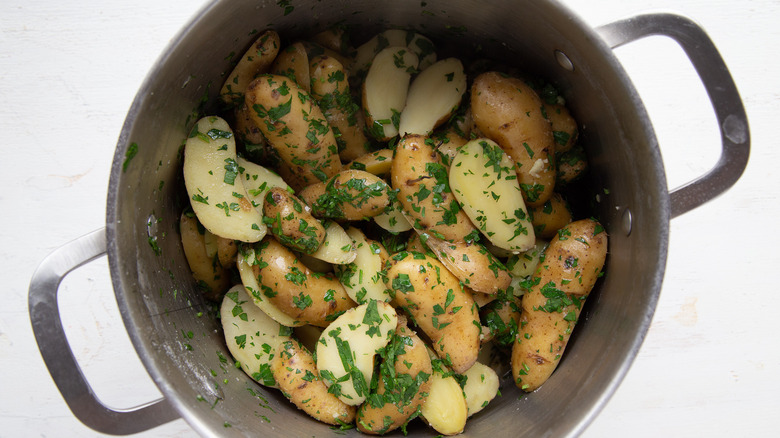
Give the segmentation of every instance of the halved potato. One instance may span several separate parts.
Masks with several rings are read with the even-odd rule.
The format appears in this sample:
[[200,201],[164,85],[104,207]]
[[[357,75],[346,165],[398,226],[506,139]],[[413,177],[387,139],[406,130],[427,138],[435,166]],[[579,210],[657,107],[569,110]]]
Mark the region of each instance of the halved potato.
[[220,318],[227,347],[233,357],[247,375],[262,385],[273,387],[277,386],[271,370],[271,363],[280,345],[285,342],[292,340],[288,330],[284,330],[281,325],[252,303],[251,298],[241,284],[233,286],[225,295],[220,306]]
[[240,170],[237,160],[235,138],[227,122],[220,117],[210,116],[201,119],[195,124],[185,144],[185,152],[183,168],[185,184],[192,208],[201,224],[212,233],[225,238],[247,242],[257,242],[265,236],[266,228],[263,224],[261,212],[254,207],[240,177]]
[[352,239],[357,255],[352,263],[336,267],[338,277],[351,299],[361,305],[371,299],[388,302],[391,298],[386,292],[386,287],[383,280],[383,261],[381,255],[382,249],[381,244],[367,240],[365,235],[358,228],[350,227],[345,232]]
[[499,145],[488,139],[475,139],[460,147],[450,167],[449,177],[450,187],[467,215],[487,239],[496,246],[514,252],[521,252],[533,247],[535,241],[534,230],[514,168],[514,162],[507,156]]
[[449,119],[458,107],[467,88],[466,79],[462,64],[457,58],[448,58],[439,61],[424,70],[416,76],[409,87],[406,105],[401,114],[399,129],[399,135],[413,134],[428,135],[437,127]]
[[352,239],[340,225],[333,221],[329,221],[324,225],[326,234],[325,240],[315,252],[309,255],[312,257],[332,264],[341,265],[351,263],[356,259],[357,252]]
[[380,141],[385,141],[397,135],[400,115],[406,104],[407,96],[411,75],[416,72],[418,65],[418,57],[406,47],[388,47],[377,54],[369,70],[363,85],[363,108],[367,114],[366,123],[369,133]]
[[271,30],[267,30],[258,37],[242,57],[228,76],[221,90],[220,94],[223,101],[229,104],[237,104],[243,101],[245,91],[249,83],[260,73],[265,73],[270,67],[277,55],[280,45],[280,38],[277,32]]

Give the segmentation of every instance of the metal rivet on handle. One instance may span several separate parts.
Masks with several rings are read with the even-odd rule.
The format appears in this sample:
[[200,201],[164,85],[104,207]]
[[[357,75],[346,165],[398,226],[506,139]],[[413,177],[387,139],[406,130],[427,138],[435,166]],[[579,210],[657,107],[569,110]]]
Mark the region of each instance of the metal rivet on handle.
[[561,67],[568,71],[574,71],[574,66],[572,62],[567,55],[560,50],[555,50],[554,53],[557,61]]
[[630,234],[632,230],[633,218],[630,209],[626,208],[623,213],[622,218],[622,223],[623,231],[627,237]]

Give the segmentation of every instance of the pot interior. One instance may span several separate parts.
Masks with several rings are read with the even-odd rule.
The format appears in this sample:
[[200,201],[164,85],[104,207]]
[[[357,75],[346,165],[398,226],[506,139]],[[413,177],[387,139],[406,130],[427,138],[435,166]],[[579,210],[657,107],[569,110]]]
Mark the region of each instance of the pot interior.
[[[338,24],[349,26],[356,46],[381,29],[399,27],[418,30],[459,58],[477,54],[504,63],[554,83],[580,126],[580,141],[586,149],[591,169],[583,204],[602,221],[611,239],[605,275],[591,296],[562,361],[552,378],[536,392],[523,396],[508,377],[502,381],[501,395],[466,424],[465,436],[483,436],[496,431],[513,431],[515,436],[559,436],[581,432],[613,393],[637,352],[654,312],[666,259],[669,211],[666,181],[655,138],[639,98],[615,58],[598,36],[562,6],[548,1],[495,1],[397,0],[392,2],[363,0],[278,2],[277,1],[216,1],[204,8],[173,42],[150,73],[130,111],[118,143],[111,176],[108,204],[109,259],[117,300],[131,338],[141,358],[163,393],[199,434],[210,435],[321,436],[335,432],[298,411],[277,391],[260,387],[234,366],[212,308],[196,289],[179,241],[178,218],[188,200],[181,181],[182,145],[193,122],[212,111],[225,73],[230,71],[231,53],[240,56],[258,32],[272,27],[283,37],[283,44]],[[434,435],[433,430],[416,423],[410,427],[410,434]]]

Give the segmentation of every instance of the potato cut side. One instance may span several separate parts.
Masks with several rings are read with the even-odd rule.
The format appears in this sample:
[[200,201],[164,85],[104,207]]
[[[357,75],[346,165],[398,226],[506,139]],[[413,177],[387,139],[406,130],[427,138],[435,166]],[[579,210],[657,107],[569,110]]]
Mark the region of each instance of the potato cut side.
[[360,78],[364,76],[369,69],[376,55],[385,48],[390,47],[406,47],[416,54],[420,60],[419,68],[426,68],[436,62],[437,57],[434,45],[430,39],[416,32],[397,29],[389,29],[378,34],[357,48],[352,69],[353,76]]
[[452,376],[444,377],[439,371],[435,371],[430,379],[431,384],[428,397],[421,408],[421,412],[426,422],[438,432],[444,435],[455,435],[460,433],[464,430],[468,414],[468,408],[461,387]]
[[240,172],[236,154],[235,138],[227,122],[222,118],[211,116],[200,119],[195,125],[186,142],[183,168],[185,184],[192,208],[201,224],[212,233],[221,237],[246,242],[257,242],[265,236],[266,228],[263,224],[261,212],[254,207],[240,177]]
[[220,317],[227,347],[233,357],[247,375],[262,385],[276,387],[276,383],[271,370],[271,363],[278,348],[281,344],[292,339],[286,330],[259,308],[252,303],[252,299],[247,293],[243,285],[235,285],[225,294],[220,309]]
[[383,279],[381,249],[378,244],[369,242],[361,231],[354,227],[349,227],[345,232],[351,239],[357,255],[353,262],[343,266],[338,266],[336,270],[341,283],[344,287],[351,299],[360,304],[367,302],[372,299],[386,302],[390,300],[390,296],[386,293],[386,289]]
[[369,132],[377,139],[383,141],[387,140],[398,134],[398,125],[401,112],[405,108],[411,74],[416,71],[418,64],[418,57],[406,47],[388,47],[377,54],[369,70],[363,85],[363,107],[367,114],[366,122]]
[[253,272],[252,265],[258,261],[254,250],[246,245],[240,252],[237,258],[237,265],[240,277],[242,282],[254,304],[275,321],[280,324],[287,327],[294,327],[306,324],[289,316],[273,305],[270,300],[264,297],[262,290]]
[[450,167],[449,177],[450,187],[467,215],[487,239],[497,247],[516,252],[526,251],[534,246],[535,242],[534,230],[524,202],[522,193],[514,167],[514,163],[503,151],[499,145],[489,139],[475,139],[460,147]]
[[427,135],[449,118],[458,107],[467,87],[466,78],[461,61],[455,58],[448,58],[437,62],[421,72],[412,82],[408,92],[406,105],[401,114],[399,129],[399,135],[414,134]]
[[373,300],[348,310],[329,325],[324,331],[317,344],[316,355],[316,363],[321,377],[329,388],[329,392],[338,396],[341,401],[348,405],[355,406],[359,405],[367,398],[374,370],[374,357],[377,350],[386,346],[397,325],[397,314],[392,306],[383,302]]
[[237,160],[241,174],[241,179],[251,201],[255,207],[262,211],[264,203],[265,196],[271,188],[278,187],[289,189],[288,184],[277,174],[271,170],[240,157]]
[[325,225],[326,235],[325,240],[315,252],[311,254],[312,257],[332,264],[341,265],[352,263],[356,258],[358,253],[353,244],[352,238],[347,233],[338,223],[331,221]]
[[373,218],[376,224],[387,231],[394,233],[398,233],[408,231],[412,229],[412,225],[404,214],[402,206],[395,197],[391,197],[389,205],[386,207],[384,212],[378,215]]
[[467,377],[466,383],[463,389],[468,409],[468,416],[470,417],[480,411],[497,395],[500,384],[498,375],[492,368],[477,361],[464,375]]

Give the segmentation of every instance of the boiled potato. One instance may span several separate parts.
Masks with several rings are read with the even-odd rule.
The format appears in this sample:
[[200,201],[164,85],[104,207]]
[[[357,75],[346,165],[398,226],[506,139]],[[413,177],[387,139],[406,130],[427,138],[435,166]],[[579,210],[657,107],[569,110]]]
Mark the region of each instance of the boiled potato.
[[373,217],[375,223],[385,230],[391,233],[396,234],[411,230],[412,226],[404,213],[401,205],[398,200],[396,191],[392,190],[389,194],[389,203],[383,212]]
[[264,217],[264,222],[269,228],[276,239],[288,248],[308,254],[314,253],[326,239],[326,232],[323,226],[311,213],[311,208],[286,189],[275,187],[270,189],[266,195],[263,211]]
[[468,410],[469,417],[484,409],[493,398],[497,395],[500,385],[499,378],[495,371],[490,367],[477,361],[470,369],[465,372],[466,382],[463,388]]
[[556,185],[565,186],[580,179],[585,173],[588,168],[587,158],[581,146],[576,146],[568,151],[563,153],[558,156],[557,166]]
[[350,169],[363,170],[378,176],[389,174],[392,165],[393,151],[390,149],[381,149],[376,151],[365,154],[356,158],[350,162],[344,165],[344,170]]
[[528,215],[512,161],[495,142],[487,139],[477,139],[469,142],[458,149],[450,167],[449,178],[450,187],[467,215],[487,239],[497,247],[516,252],[526,251],[534,245],[535,238],[530,216]]
[[296,327],[306,324],[302,321],[288,315],[277,307],[270,299],[272,297],[276,295],[275,291],[267,286],[261,285],[258,278],[255,274],[253,267],[259,264],[254,246],[245,245],[241,245],[239,249],[239,254],[237,258],[237,267],[243,285],[252,299],[254,304],[275,321],[284,326],[289,327]]
[[531,209],[531,213],[533,228],[540,238],[545,239],[551,239],[559,230],[572,221],[572,215],[567,202],[560,194],[555,193],[541,206],[536,206]]
[[236,104],[243,103],[244,93],[248,85],[257,75],[267,72],[277,55],[280,45],[280,38],[276,31],[271,30],[267,30],[258,37],[238,62],[226,79],[220,93],[222,100],[229,104]]
[[456,277],[449,272],[437,259],[423,254],[406,252],[394,255],[387,276],[387,284],[395,295],[393,303],[404,310],[431,341],[436,355],[447,361],[455,372],[462,373],[472,366],[476,359],[479,349],[479,337],[481,329],[476,305],[470,292],[465,291]]
[[447,242],[426,233],[419,233],[427,245],[447,268],[453,274],[466,286],[476,292],[487,294],[494,294],[507,288],[511,282],[511,278],[506,267],[487,250],[483,245],[476,241],[470,242],[463,241]]
[[270,75],[262,75],[249,84],[246,94],[246,103],[253,110],[251,114],[267,139],[281,159],[280,170],[285,169],[288,175],[282,175],[287,183],[297,190],[314,183],[327,180],[342,168],[334,135],[321,111],[307,92],[286,76]]
[[299,408],[314,418],[327,424],[338,425],[354,421],[356,408],[344,403],[331,393],[320,377],[315,361],[311,353],[297,341],[287,341],[282,344],[271,364],[273,375],[282,393]]
[[429,355],[426,347],[422,340],[411,330],[406,325],[404,318],[399,317],[398,327],[387,347],[381,351],[382,362],[379,367],[380,371],[376,392],[372,393],[358,410],[356,417],[357,426],[360,431],[372,434],[384,434],[394,430],[408,422],[426,400],[430,387],[430,377],[433,372]]
[[544,107],[545,114],[550,122],[555,142],[555,149],[557,155],[568,151],[575,145],[578,135],[578,127],[576,122],[566,107],[561,104],[549,104],[545,102]]
[[496,72],[488,72],[475,77],[471,90],[471,110],[475,125],[483,135],[498,143],[516,164],[518,179],[528,206],[542,205],[552,195],[555,183],[555,157],[554,141],[551,125],[542,112],[542,101],[534,91],[522,80],[504,76]]
[[237,161],[240,169],[242,169],[241,178],[250,200],[254,206],[262,212],[266,195],[271,188],[278,187],[285,189],[289,188],[288,184],[278,175],[274,172],[264,167],[242,158],[238,157]]
[[347,81],[347,75],[343,66],[337,59],[323,55],[314,57],[310,60],[311,92],[329,123],[334,132],[342,161],[350,161],[368,153],[371,145],[364,132],[365,120],[358,105],[353,101]]
[[292,340],[288,331],[252,303],[251,299],[242,285],[235,285],[225,294],[220,307],[220,318],[227,347],[234,359],[249,376],[262,385],[276,387],[277,385],[271,370],[271,364],[280,345],[285,342]]
[[347,235],[351,238],[356,249],[356,259],[351,263],[336,267],[339,280],[352,300],[359,304],[365,303],[370,300],[389,301],[390,297],[387,292],[383,279],[384,275],[382,251],[386,252],[380,243],[368,240],[361,230],[350,226],[346,231]]
[[358,255],[352,239],[338,223],[329,220],[325,225],[326,236],[324,241],[317,250],[310,255],[317,259],[331,264],[342,265],[352,263]]
[[434,367],[434,372],[430,379],[431,383],[428,396],[421,408],[421,413],[425,421],[440,434],[447,435],[455,435],[463,432],[468,416],[468,406],[463,391],[455,378],[450,375],[446,376]]
[[211,116],[200,119],[193,128],[186,142],[183,168],[185,184],[192,208],[200,223],[213,234],[229,239],[251,242],[257,242],[264,237],[266,230],[262,222],[262,215],[251,203],[247,192],[243,185],[237,160],[234,136],[227,122],[222,118]]
[[513,277],[523,278],[532,275],[535,271],[549,243],[548,241],[537,239],[535,243],[534,247],[521,254],[510,256],[505,264]]
[[573,222],[560,230],[545,252],[544,259],[537,268],[530,291],[523,296],[521,304],[522,308],[519,333],[513,346],[511,360],[513,377],[517,386],[527,393],[538,388],[550,377],[558,364],[574,328],[585,300],[599,277],[605,261],[607,250],[607,234],[599,223],[589,218]]
[[362,105],[366,115],[366,126],[373,137],[381,141],[386,141],[397,135],[401,112],[405,108],[411,75],[415,72],[418,66],[418,57],[405,47],[388,47],[379,52],[374,59],[363,84]]
[[459,241],[478,232],[462,209],[450,188],[446,169],[428,137],[417,135],[409,135],[399,140],[391,168],[391,181],[393,189],[398,191],[398,198],[405,213],[416,231],[423,231],[447,241]]
[[351,75],[359,82],[367,73],[375,58],[379,52],[388,47],[405,47],[416,54],[420,61],[419,68],[424,69],[436,62],[437,57],[434,46],[430,39],[413,31],[409,31],[398,29],[390,29],[379,33],[363,44],[356,49],[355,57]]
[[270,68],[270,73],[276,75],[285,76],[295,81],[300,88],[304,89],[307,93],[311,93],[310,67],[308,54],[305,47],[302,42],[296,42],[279,51],[273,63]]
[[[259,293],[275,307],[295,321],[324,327],[346,310],[355,306],[354,302],[350,299],[340,282],[330,274],[322,274],[313,272],[296,258],[293,253],[273,239],[267,238],[254,247],[256,262],[250,266],[260,288]],[[251,289],[253,296],[257,297]]]
[[300,192],[300,197],[310,205],[315,217],[351,220],[360,220],[372,217],[382,213],[389,203],[388,192],[389,188],[386,182],[373,174],[364,171],[351,169],[340,172],[326,182],[312,184]]
[[223,292],[229,288],[229,274],[220,262],[216,253],[209,256],[204,240],[205,228],[201,233],[200,226],[193,212],[185,210],[181,216],[179,226],[183,250],[193,276],[198,283],[198,287],[208,299],[216,301],[221,297]]
[[428,135],[437,127],[449,119],[458,107],[467,88],[466,77],[461,62],[455,58],[448,58],[439,61],[424,70],[415,77],[409,88],[405,106],[400,116],[399,133],[401,137],[410,134]]
[[344,403],[353,406],[360,405],[368,397],[374,369],[374,360],[377,350],[386,347],[398,323],[395,308],[384,302],[371,300],[365,303],[350,309],[327,326],[317,344],[316,353],[317,368],[330,393],[334,394]]

